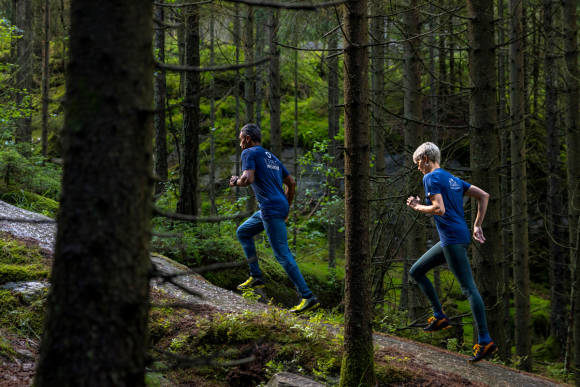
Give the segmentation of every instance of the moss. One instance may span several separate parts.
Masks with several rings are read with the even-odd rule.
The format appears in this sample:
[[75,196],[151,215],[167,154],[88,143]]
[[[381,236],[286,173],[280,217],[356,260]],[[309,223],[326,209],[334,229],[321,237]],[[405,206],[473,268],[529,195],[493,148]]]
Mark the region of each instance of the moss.
[[13,240],[0,240],[0,264],[41,264],[45,262],[45,259],[41,253],[39,248],[35,247],[31,247]]
[[4,338],[4,337],[0,336],[0,358],[3,358],[12,359],[16,357],[16,353],[14,349],[12,347],[9,341]]
[[10,282],[16,282],[23,281],[44,279],[48,278],[48,270],[44,266],[40,265],[22,265],[0,264],[0,284]]
[[31,211],[37,212],[50,217],[55,218],[57,214],[59,203],[56,201],[47,197],[42,196],[38,194],[20,189],[14,189],[12,188],[1,194],[1,199],[13,204]]

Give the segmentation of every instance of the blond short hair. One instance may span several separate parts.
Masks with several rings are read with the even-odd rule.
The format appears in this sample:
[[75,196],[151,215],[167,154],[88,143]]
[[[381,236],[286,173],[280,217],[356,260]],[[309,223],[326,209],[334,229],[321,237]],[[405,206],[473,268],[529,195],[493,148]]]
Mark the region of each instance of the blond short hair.
[[416,163],[421,159],[426,156],[430,161],[440,163],[441,157],[440,149],[434,143],[430,142],[425,142],[418,147],[415,151],[413,155],[413,162]]

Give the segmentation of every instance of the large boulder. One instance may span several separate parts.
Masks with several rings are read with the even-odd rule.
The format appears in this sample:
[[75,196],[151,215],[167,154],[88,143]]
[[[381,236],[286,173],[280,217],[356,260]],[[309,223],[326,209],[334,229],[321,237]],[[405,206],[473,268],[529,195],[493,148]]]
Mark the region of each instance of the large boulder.
[[268,381],[267,387],[324,387],[324,385],[303,376],[290,373],[286,372],[280,372],[282,373],[275,374],[269,382]]

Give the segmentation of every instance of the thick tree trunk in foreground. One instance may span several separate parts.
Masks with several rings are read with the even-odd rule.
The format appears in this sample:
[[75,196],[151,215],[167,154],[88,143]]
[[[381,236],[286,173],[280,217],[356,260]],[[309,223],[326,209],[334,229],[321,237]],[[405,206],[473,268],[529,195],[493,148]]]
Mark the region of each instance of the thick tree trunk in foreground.
[[[490,334],[501,350],[506,352],[503,307],[501,300],[504,284],[499,281],[500,273],[497,260],[501,259],[503,251],[501,243],[501,229],[499,183],[499,149],[497,127],[495,50],[493,16],[493,4],[491,0],[469,0],[468,10],[471,21],[469,28],[469,38],[471,50],[470,74],[472,91],[470,101],[470,123],[472,183],[488,192],[491,196],[483,228],[487,241],[473,249],[474,274],[478,288],[487,308],[487,321]],[[505,359],[505,352],[500,352]]]
[[351,0],[346,3],[344,20],[345,42],[344,65],[345,143],[345,269],[345,302],[344,353],[341,370],[340,386],[375,386],[373,347],[372,340],[370,286],[371,288],[370,266],[371,260],[369,248],[369,160],[368,85],[368,57],[366,45],[368,37],[367,6],[366,0]]
[[[177,211],[182,214],[197,215],[198,211],[198,189],[199,181],[198,177],[199,163],[199,136],[200,114],[200,74],[196,72],[188,72],[185,74],[184,89],[182,145],[182,154],[180,169],[180,196],[177,205]],[[199,9],[196,5],[184,11],[187,13],[185,21],[186,25],[185,39],[186,43],[185,52],[185,64],[194,67],[200,67],[200,25]]]
[[510,74],[511,136],[511,171],[512,193],[512,233],[515,289],[514,293],[515,309],[514,324],[516,355],[521,358],[519,369],[530,370],[532,365],[531,352],[531,324],[529,292],[529,259],[528,244],[527,185],[525,138],[525,102],[524,65],[522,23],[522,2],[518,0],[510,0]]
[[[580,231],[579,225],[580,217],[580,131],[579,108],[579,84],[578,53],[577,0],[562,0],[564,32],[565,77],[566,88],[564,92],[566,117],[565,123],[567,151],[568,221],[570,248],[570,260],[574,269],[573,296],[571,300],[574,306],[573,311],[574,324],[573,328],[574,348],[574,366],[576,370],[580,370],[580,267],[579,257]],[[580,371],[575,372],[576,385],[580,385]]]
[[63,180],[51,288],[35,383],[40,386],[144,386],[150,264],[149,251],[152,181],[151,177],[152,163],[152,4],[134,0],[116,1],[99,1],[73,0],[71,5],[70,64],[67,80],[64,138],[65,152]]

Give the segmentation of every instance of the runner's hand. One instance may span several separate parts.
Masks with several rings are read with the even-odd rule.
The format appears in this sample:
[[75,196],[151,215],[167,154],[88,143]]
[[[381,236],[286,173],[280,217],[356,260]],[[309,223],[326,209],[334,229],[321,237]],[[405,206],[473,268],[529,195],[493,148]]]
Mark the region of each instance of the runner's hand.
[[485,235],[484,237],[483,231],[481,226],[475,226],[474,224],[473,233],[473,238],[477,241],[483,244],[486,240]]
[[232,186],[233,187],[239,178],[238,176],[231,176],[230,180],[229,181],[229,186]]

